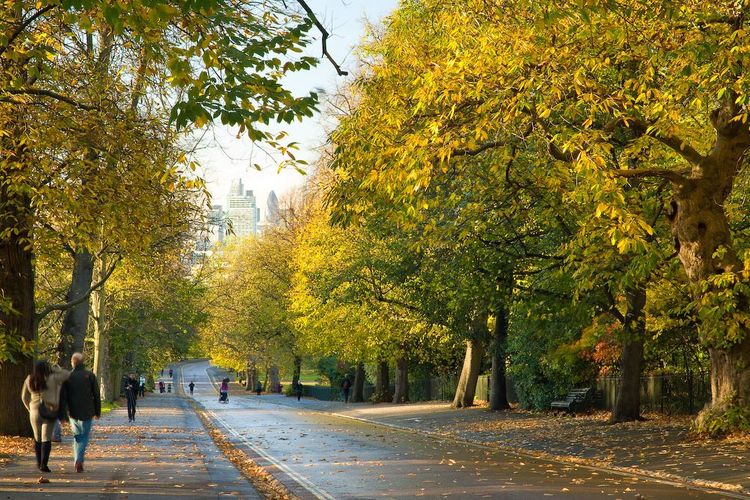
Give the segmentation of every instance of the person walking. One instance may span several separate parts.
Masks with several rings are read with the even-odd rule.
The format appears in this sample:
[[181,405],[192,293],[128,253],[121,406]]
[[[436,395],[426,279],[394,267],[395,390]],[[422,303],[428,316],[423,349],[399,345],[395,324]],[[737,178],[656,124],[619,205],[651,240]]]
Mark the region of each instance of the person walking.
[[172,378],[173,376],[173,369],[170,368],[169,371],[169,377]]
[[68,379],[63,385],[61,397],[61,405],[67,414],[74,439],[73,446],[74,465],[77,472],[82,474],[86,448],[89,442],[92,425],[92,419],[99,419],[101,415],[101,401],[99,384],[95,375],[85,368],[83,353],[74,353],[71,359],[73,371]]
[[303,387],[302,382],[298,380],[296,384],[295,391],[297,398],[298,401],[300,401],[303,393]]
[[140,398],[145,396],[145,392],[146,380],[145,376],[141,375],[139,379],[139,394]]
[[32,373],[26,378],[23,384],[21,396],[22,401],[29,413],[29,418],[34,436],[34,446],[37,464],[37,468],[43,472],[50,472],[48,465],[51,452],[52,438],[55,422],[59,418],[60,394],[61,385],[69,378],[71,372],[56,366],[51,366],[47,361],[37,361],[34,366]]
[[133,374],[129,374],[128,378],[126,379],[125,388],[127,403],[128,416],[129,422],[135,421],[136,408],[136,404],[138,392],[138,383],[135,379]]
[[192,381],[188,384],[190,395],[192,396],[194,392],[194,389],[195,385],[193,381],[191,380]]
[[263,389],[262,383],[259,379],[256,384],[255,390],[258,396],[260,396]]
[[[228,385],[229,379],[226,378],[222,380],[222,381],[219,392],[220,396],[219,398],[219,402],[226,403],[228,403],[228,395],[229,387]],[[191,392],[192,394],[192,390],[191,388]]]
[[349,375],[347,374],[344,379],[341,386],[344,396],[345,403],[348,403],[349,398],[349,394],[351,386],[351,382],[349,378]]
[[160,380],[158,384],[160,393],[164,393],[164,382]]

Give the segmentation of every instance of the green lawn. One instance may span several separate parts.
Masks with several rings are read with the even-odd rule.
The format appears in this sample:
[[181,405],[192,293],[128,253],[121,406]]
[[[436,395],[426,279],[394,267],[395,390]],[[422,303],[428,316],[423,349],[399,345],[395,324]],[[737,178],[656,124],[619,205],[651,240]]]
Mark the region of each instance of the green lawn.
[[[320,380],[320,376],[315,370],[302,370],[300,376],[300,380],[303,384],[310,385],[319,385],[323,382]],[[284,385],[291,384],[291,378],[286,378],[280,382]]]

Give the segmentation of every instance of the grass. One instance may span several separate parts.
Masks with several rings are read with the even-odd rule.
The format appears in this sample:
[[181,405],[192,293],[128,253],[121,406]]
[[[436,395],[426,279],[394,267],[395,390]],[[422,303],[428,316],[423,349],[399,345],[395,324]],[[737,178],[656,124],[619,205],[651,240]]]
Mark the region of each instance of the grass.
[[101,406],[101,415],[103,416],[108,413],[114,409],[119,407],[120,405],[116,402],[110,402],[102,401]]
[[[302,370],[300,376],[300,380],[303,384],[308,385],[321,385],[322,383],[320,375],[316,371],[312,370]],[[284,385],[291,384],[292,379],[290,378],[286,378],[280,382]]]

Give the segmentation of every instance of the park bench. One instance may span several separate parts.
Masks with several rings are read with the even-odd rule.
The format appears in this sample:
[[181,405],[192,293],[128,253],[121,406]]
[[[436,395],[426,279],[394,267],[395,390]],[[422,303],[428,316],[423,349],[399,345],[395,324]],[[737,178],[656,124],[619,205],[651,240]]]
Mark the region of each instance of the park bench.
[[590,387],[585,388],[573,389],[568,393],[565,400],[555,401],[551,402],[551,408],[555,410],[564,410],[568,413],[572,414],[576,411],[579,410],[591,402],[592,391]]

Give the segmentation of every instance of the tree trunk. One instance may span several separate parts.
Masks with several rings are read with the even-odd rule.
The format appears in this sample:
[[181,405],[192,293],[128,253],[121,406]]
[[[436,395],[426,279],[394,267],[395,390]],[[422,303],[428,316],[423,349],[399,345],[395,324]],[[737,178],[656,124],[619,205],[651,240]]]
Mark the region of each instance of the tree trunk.
[[[710,152],[693,169],[689,177],[677,183],[669,214],[673,234],[680,259],[689,279],[703,299],[717,289],[702,291],[699,286],[710,277],[725,273],[731,273],[742,282],[743,262],[738,258],[731,241],[731,233],[725,210],[725,201],[732,191],[735,178],[750,146],[750,129],[741,121],[734,118],[742,111],[735,102],[733,92],[728,92],[720,108],[713,111],[710,118],[716,132],[716,139]],[[731,305],[735,310],[721,318],[705,320],[701,326],[711,357],[712,408],[720,413],[726,408],[734,405],[750,411],[750,329],[735,320],[736,313],[747,313],[750,306],[746,298],[738,294]],[[734,328],[735,332],[730,336],[728,327]]]
[[510,408],[507,398],[507,386],[505,366],[506,360],[506,350],[508,327],[508,319],[505,304],[501,303],[496,306],[495,315],[495,324],[491,348],[492,362],[490,381],[490,393],[489,410],[494,411],[504,410]]
[[364,402],[364,386],[366,374],[365,375],[364,363],[358,362],[356,366],[355,376],[354,380],[352,398],[352,402]]
[[463,366],[457,386],[455,396],[451,406],[457,408],[473,406],[475,395],[477,382],[481,368],[481,364],[485,351],[485,347],[483,341],[469,339],[465,341],[466,345],[466,351]]
[[279,369],[277,365],[274,364],[270,366],[267,375],[267,381],[266,388],[267,392],[272,392],[276,393],[279,392],[280,382]]
[[405,403],[409,401],[408,390],[408,363],[405,357],[401,357],[396,360],[395,389],[393,399],[393,403],[397,404],[400,403]]
[[[89,310],[89,299],[84,301],[66,310],[63,321],[60,340],[57,347],[58,353],[57,363],[61,366],[70,369],[71,367],[70,358],[74,352],[83,352],[85,338],[87,333]],[[94,269],[93,257],[88,250],[80,250],[75,255],[71,283],[66,296],[66,302],[71,302],[85,295],[91,287]]]
[[477,382],[481,368],[481,363],[485,353],[488,334],[488,329],[487,325],[488,317],[488,311],[486,307],[482,307],[473,318],[469,330],[469,337],[466,341],[466,353],[462,369],[457,386],[455,396],[451,407],[457,408],[473,406]]
[[301,358],[295,354],[293,362],[294,364],[293,370],[292,387],[295,388],[300,379],[301,371]]
[[620,367],[620,377],[615,405],[610,418],[610,423],[619,423],[637,420],[640,418],[640,382],[644,350],[645,326],[645,315],[644,310],[646,302],[646,292],[644,287],[638,287],[627,290],[627,309],[624,320],[623,328],[624,337],[621,354]]
[[251,361],[248,361],[246,368],[245,390],[250,391],[254,391],[258,378],[257,368],[255,362]]
[[[113,400],[109,382],[109,340],[105,330],[106,310],[106,285],[103,285],[93,292],[91,298],[92,303],[91,306],[94,323],[94,357],[93,370],[98,379],[101,392],[101,398],[106,401]],[[106,271],[106,263],[103,256],[98,262],[96,269],[96,279],[99,281]]]
[[[8,232],[0,241],[0,296],[3,300],[0,304],[0,327],[12,342],[5,345],[10,357],[0,364],[0,379],[3,385],[0,396],[0,435],[32,436],[28,414],[20,399],[21,387],[27,375],[31,373],[33,362],[29,348],[35,339],[34,277],[31,251],[28,247],[28,235],[25,231],[15,234],[8,229],[18,227],[14,215],[6,215],[0,219],[0,234]],[[9,200],[3,192],[2,209],[7,213],[14,209],[15,200]]]
[[388,361],[379,361],[376,374],[375,394],[373,396],[373,401],[378,402],[392,401],[392,395],[390,391],[389,370]]

